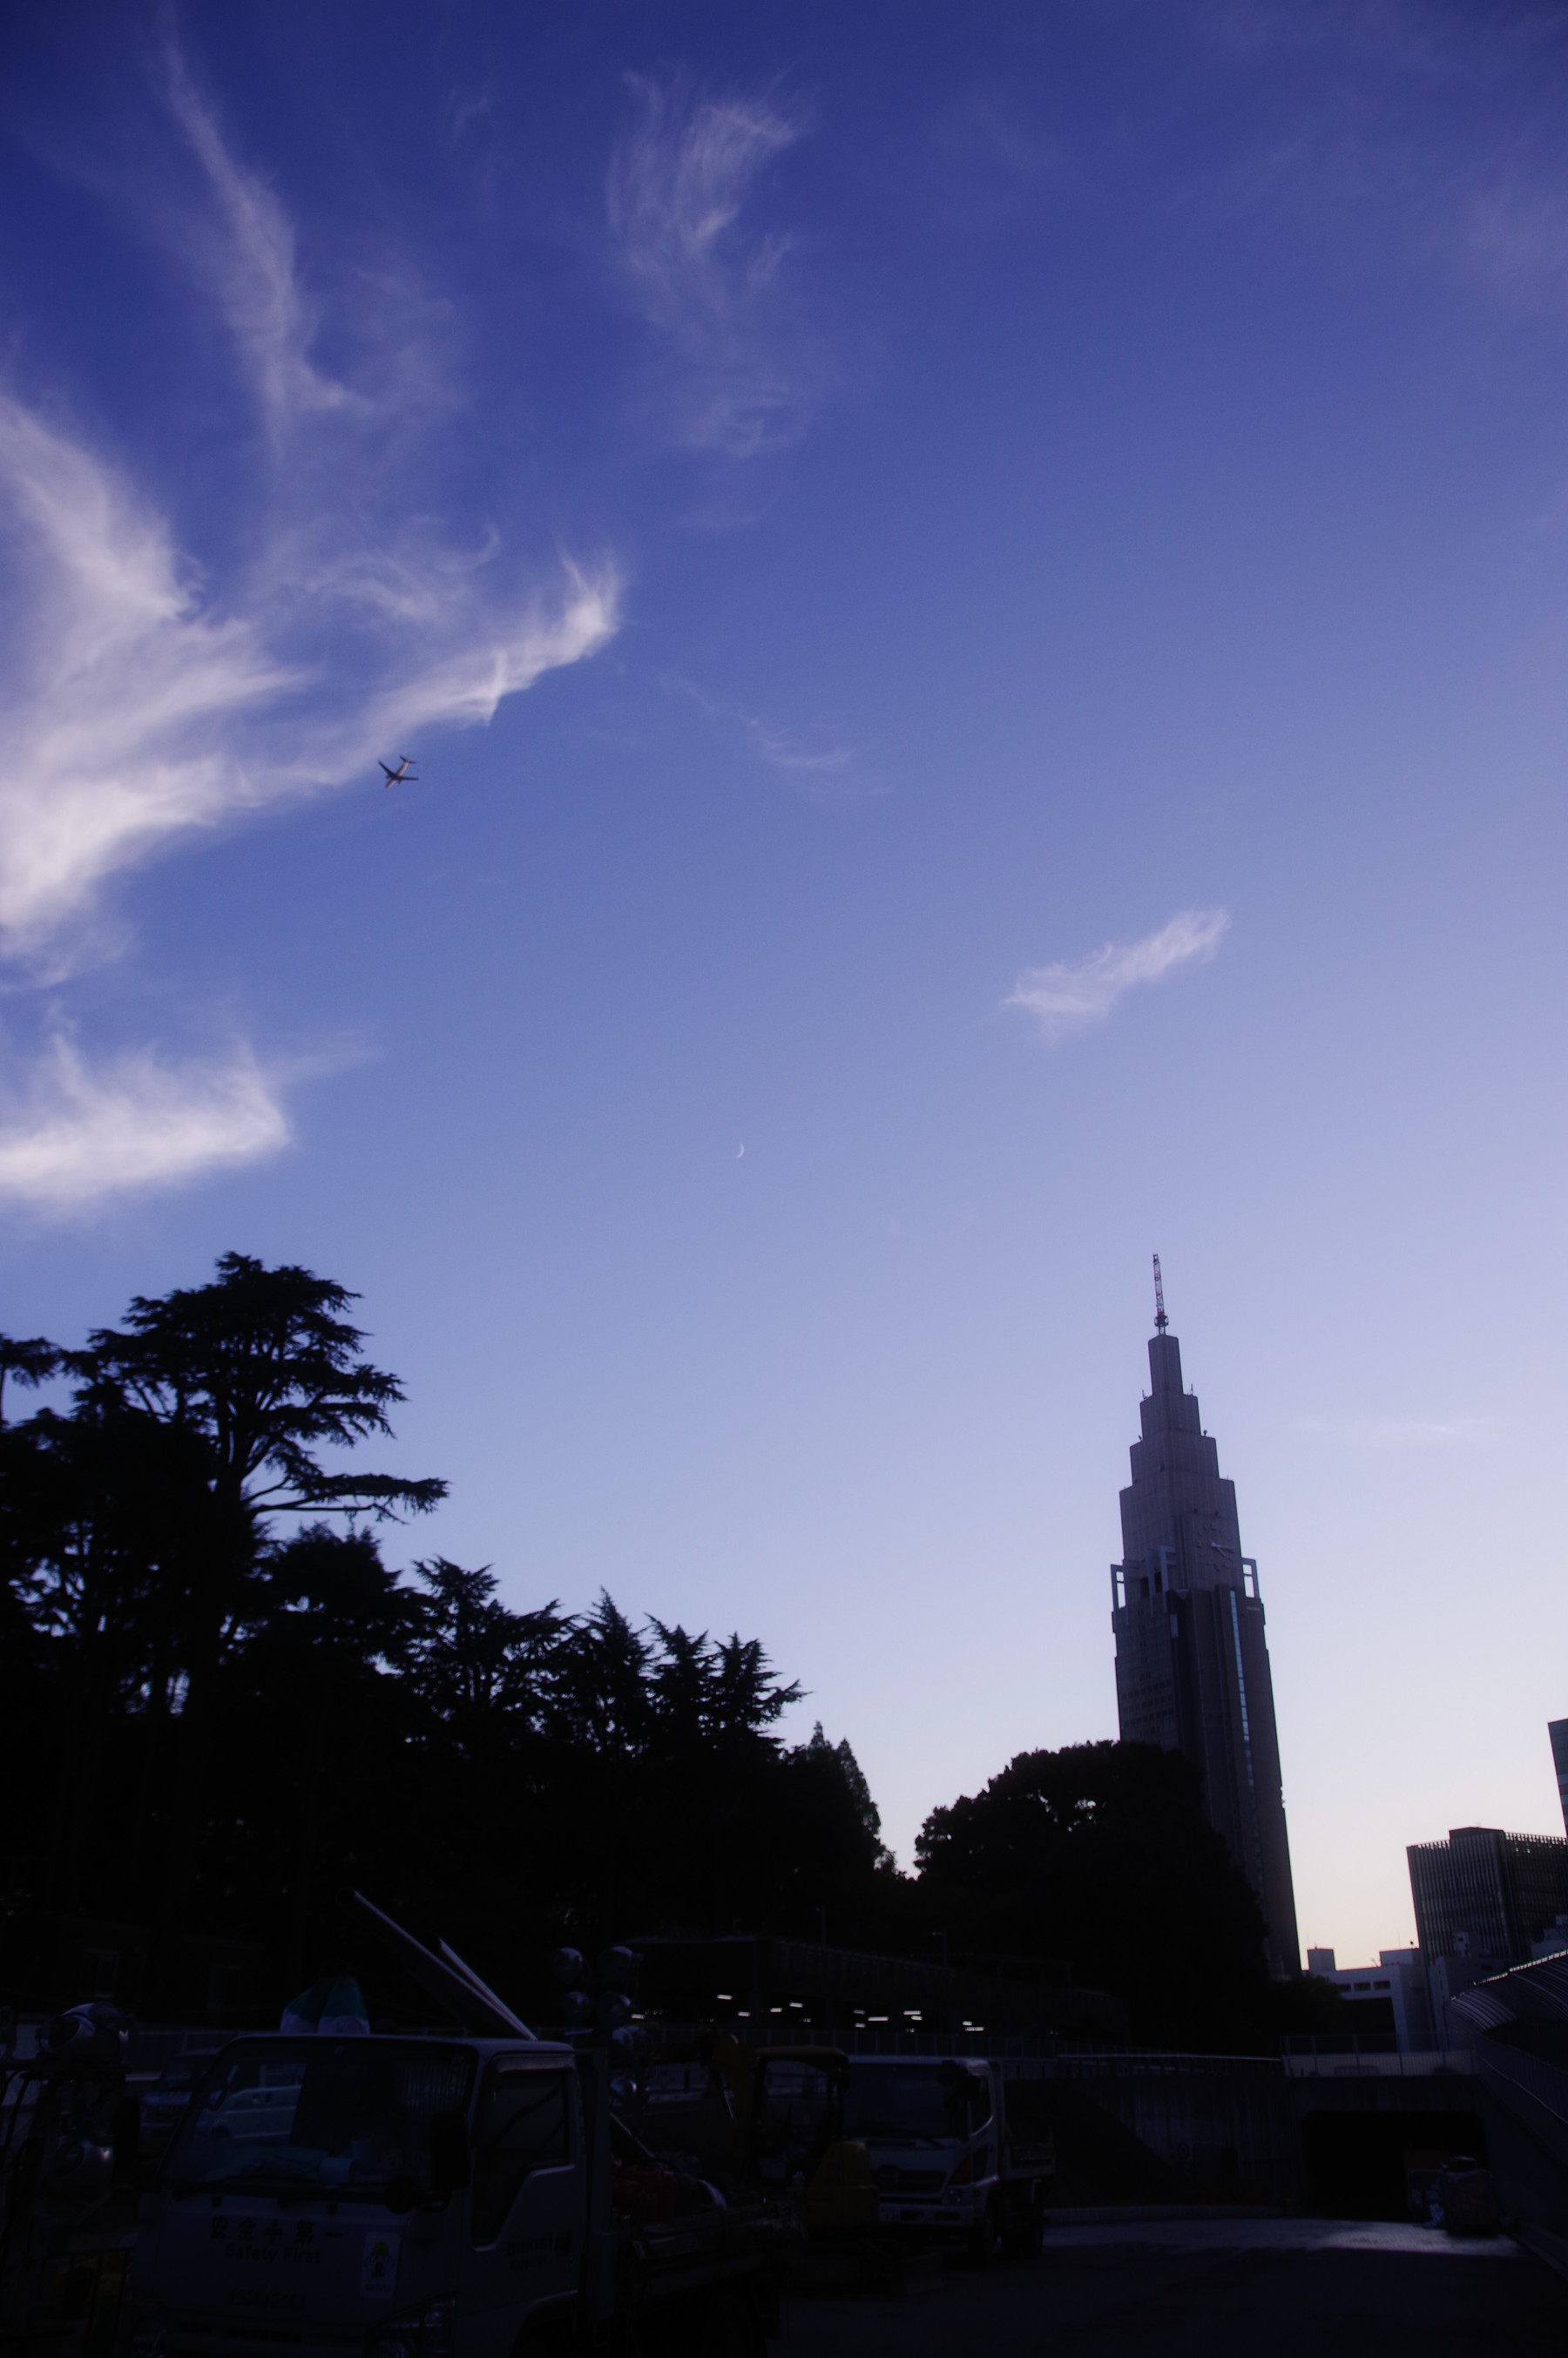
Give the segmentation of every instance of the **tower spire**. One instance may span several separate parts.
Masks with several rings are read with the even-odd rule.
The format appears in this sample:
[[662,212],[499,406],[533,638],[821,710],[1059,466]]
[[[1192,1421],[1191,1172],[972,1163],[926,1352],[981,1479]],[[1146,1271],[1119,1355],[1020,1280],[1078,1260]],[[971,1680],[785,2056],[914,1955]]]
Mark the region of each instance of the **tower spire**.
[[1119,1495],[1123,1562],[1111,1567],[1119,1723],[1121,1740],[1181,1752],[1201,1776],[1204,1812],[1258,1898],[1268,1930],[1270,1971],[1285,1979],[1300,1971],[1296,1925],[1265,1617],[1254,1561],[1243,1554],[1234,1483],[1220,1475],[1217,1444],[1203,1429],[1198,1399],[1183,1386],[1180,1343],[1168,1331],[1161,1263],[1153,1260],[1158,1333],[1147,1342],[1150,1389],[1140,1404],[1140,1437],[1130,1451],[1131,1483]]

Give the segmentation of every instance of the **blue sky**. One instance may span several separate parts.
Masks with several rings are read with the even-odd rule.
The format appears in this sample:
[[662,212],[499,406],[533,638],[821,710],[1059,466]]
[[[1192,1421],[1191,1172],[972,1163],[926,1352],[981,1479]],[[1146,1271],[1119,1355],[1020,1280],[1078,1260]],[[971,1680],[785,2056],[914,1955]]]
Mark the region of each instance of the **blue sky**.
[[[359,1289],[376,1357],[409,1387],[388,1465],[451,1480],[449,1506],[393,1548],[493,1563],[518,1602],[592,1600],[762,1636],[831,1734],[854,1742],[904,1860],[923,1814],[1025,1749],[1116,1732],[1108,1575],[1150,1331],[1150,1250],[1262,1571],[1303,1938],[1354,1957],[1411,1935],[1402,1845],[1466,1822],[1557,1826],[1545,1719],[1568,1712],[1561,1497],[1568,1147],[1563,1098],[1568,36],[1551,12],[1419,7],[311,6],[11,9],[4,42],[0,268],[0,1254],[8,1329],[66,1340],[236,1249],[305,1262]],[[420,782],[383,791],[376,763],[408,752]]]

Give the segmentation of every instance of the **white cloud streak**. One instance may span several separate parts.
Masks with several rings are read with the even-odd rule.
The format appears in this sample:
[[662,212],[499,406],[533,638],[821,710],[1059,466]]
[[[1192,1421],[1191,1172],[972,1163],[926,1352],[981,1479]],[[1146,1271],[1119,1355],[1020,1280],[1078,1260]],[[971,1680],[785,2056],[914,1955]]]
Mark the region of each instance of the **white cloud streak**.
[[1131,944],[1108,944],[1074,965],[1059,963],[1023,969],[1003,1006],[1022,1008],[1035,1020],[1044,1039],[1052,1043],[1104,1021],[1126,991],[1139,985],[1159,982],[1181,967],[1212,959],[1228,925],[1228,914],[1223,910],[1178,912],[1163,927]]
[[825,731],[816,731],[815,743],[742,708],[713,697],[691,680],[667,674],[664,683],[689,698],[715,728],[738,736],[752,755],[789,780],[809,800],[827,807],[842,808],[886,791],[865,775],[857,749],[838,741],[825,741]]
[[1438,1417],[1404,1415],[1337,1418],[1304,1417],[1294,1420],[1293,1430],[1303,1434],[1323,1439],[1354,1450],[1376,1453],[1448,1452],[1488,1445],[1499,1437],[1499,1426],[1494,1418],[1473,1415]]
[[747,235],[740,224],[743,207],[763,168],[799,139],[802,126],[758,98],[691,99],[681,90],[633,77],[641,119],[616,148],[606,181],[606,208],[623,279],[635,308],[665,341],[670,364],[667,427],[677,443],[743,459],[797,440],[823,391],[826,373],[815,341],[788,303],[782,275],[791,241],[777,235]]
[[[501,700],[603,646],[618,626],[614,569],[568,567],[558,600],[492,609],[468,568],[431,562],[416,598],[375,597],[354,577],[376,572],[373,551],[347,550],[226,615],[204,605],[193,568],[179,565],[168,528],[108,465],[13,401],[0,395],[0,510],[7,514],[16,625],[0,659],[8,739],[0,791],[0,940],[13,953],[37,950],[85,912],[106,878],[168,840],[366,770],[390,735],[489,721]],[[358,676],[325,703],[316,667],[284,652],[346,604],[358,625]],[[380,568],[384,593],[397,569]]]
[[0,782],[0,947],[34,953],[85,913],[104,880],[168,840],[370,768],[387,734],[488,722],[502,699],[603,646],[619,624],[615,568],[565,564],[554,598],[504,588],[496,534],[476,558],[444,546],[430,525],[405,523],[407,450],[390,456],[370,403],[318,373],[308,357],[313,310],[297,287],[293,230],[274,193],[234,161],[175,49],[164,56],[168,100],[200,160],[212,204],[190,232],[244,358],[255,395],[275,431],[330,426],[331,446],[310,466],[297,451],[285,481],[299,485],[293,508],[273,497],[233,592],[225,604],[177,548],[173,530],[109,459],[0,391],[0,559],[15,623],[0,644],[0,689],[6,706],[6,755]]
[[855,761],[854,750],[841,745],[814,751],[802,747],[789,732],[749,713],[740,712],[737,717],[760,759],[780,771],[826,784],[841,784]]
[[136,1051],[93,1070],[69,1039],[57,1035],[20,1097],[0,1107],[0,1200],[46,1215],[79,1214],[95,1209],[110,1197],[191,1180],[276,1152],[288,1141],[288,1123],[272,1085],[243,1045],[222,1062],[168,1066],[151,1051]]
[[202,615],[163,525],[108,468],[14,402],[0,396],[0,507],[8,516],[16,623],[0,663],[6,708],[6,755],[0,781],[0,937],[10,950],[34,949],[82,908],[103,879],[170,834],[208,824],[247,795],[243,763],[234,749],[246,726],[292,686],[290,670],[269,654],[254,621]]
[[276,197],[256,176],[243,170],[225,147],[213,114],[198,92],[177,48],[169,43],[163,53],[168,103],[189,141],[215,200],[218,220],[199,232],[195,243],[233,335],[254,373],[269,422],[276,432],[300,413],[341,408],[353,398],[345,387],[316,371],[308,355],[316,323],[297,283],[294,229]]
[[[233,159],[176,52],[166,58],[166,97],[202,167],[206,207],[182,241],[226,317],[275,451],[289,454],[256,494],[256,519],[227,580],[214,583],[180,547],[174,525],[109,456],[62,420],[0,388],[0,697],[6,720],[0,792],[0,953],[59,980],[90,935],[110,880],[156,852],[279,802],[373,773],[378,753],[413,750],[421,730],[486,724],[502,700],[603,647],[620,625],[616,568],[560,560],[549,588],[520,580],[493,526],[468,551],[444,538],[416,460],[416,439],[449,397],[417,361],[374,373],[370,395],[333,382],[310,362],[315,308],[298,287],[292,225],[274,192]],[[0,1197],[78,1207],[117,1187],[173,1180],[272,1151],[287,1133],[275,1092],[244,1051],[224,1066],[168,1066],[150,1050],[100,1071],[58,1041],[28,1080],[15,1081],[0,1143]]]

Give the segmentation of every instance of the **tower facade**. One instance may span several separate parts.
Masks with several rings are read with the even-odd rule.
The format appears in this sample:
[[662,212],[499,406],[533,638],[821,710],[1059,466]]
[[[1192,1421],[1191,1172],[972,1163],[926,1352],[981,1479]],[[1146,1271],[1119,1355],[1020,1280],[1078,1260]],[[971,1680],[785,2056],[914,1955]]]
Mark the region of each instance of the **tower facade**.
[[1183,1388],[1179,1342],[1167,1332],[1162,1300],[1157,1333],[1148,1343],[1152,1390],[1141,1404],[1141,1438],[1130,1447],[1131,1483],[1119,1493],[1124,1560],[1110,1567],[1120,1737],[1183,1752],[1202,1774],[1206,1813],[1249,1882],[1266,1920],[1268,1970],[1279,1978],[1300,1972],[1300,1957],[1264,1614],[1255,1560],[1242,1556],[1234,1483],[1219,1476],[1217,1444],[1202,1431],[1198,1401]]
[[1565,1829],[1568,1833],[1568,1719],[1548,1722],[1548,1730]]

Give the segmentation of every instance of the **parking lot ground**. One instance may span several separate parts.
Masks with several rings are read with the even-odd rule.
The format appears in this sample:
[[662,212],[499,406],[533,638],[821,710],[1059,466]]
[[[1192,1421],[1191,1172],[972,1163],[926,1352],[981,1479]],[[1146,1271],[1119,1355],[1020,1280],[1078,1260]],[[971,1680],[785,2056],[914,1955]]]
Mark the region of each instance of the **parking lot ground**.
[[1454,2241],[1437,2231],[1314,2221],[1248,2219],[1100,2223],[1052,2229],[1040,2258],[982,2271],[918,2260],[903,2293],[801,2293],[785,2311],[786,2358],[967,2358],[967,2353],[1091,2353],[1105,2358],[1386,2358],[1409,2348],[1427,2358],[1530,2349],[1568,2351],[1568,2283],[1508,2238]]

